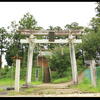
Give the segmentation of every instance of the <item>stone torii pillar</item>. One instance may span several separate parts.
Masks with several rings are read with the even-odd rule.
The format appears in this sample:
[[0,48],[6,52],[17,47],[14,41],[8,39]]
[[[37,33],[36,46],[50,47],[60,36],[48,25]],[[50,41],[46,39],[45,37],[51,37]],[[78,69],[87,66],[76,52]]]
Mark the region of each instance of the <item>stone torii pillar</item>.
[[96,87],[96,70],[95,63],[96,65],[95,60],[91,60],[90,68],[91,74],[91,82],[94,87]]
[[16,92],[19,92],[20,86],[20,60],[23,58],[21,57],[16,57],[18,56],[12,58],[16,60],[16,64],[15,77],[15,83],[14,87]]
[[26,83],[27,85],[31,83],[31,81],[32,69],[33,55],[33,50],[35,45],[33,41],[34,37],[33,35],[30,35],[29,40],[28,39],[29,43],[28,55],[27,66],[27,74]]
[[71,64],[72,70],[72,74],[73,84],[78,84],[78,80],[77,67],[75,53],[74,43],[74,39],[71,33],[69,36],[69,44],[70,54]]

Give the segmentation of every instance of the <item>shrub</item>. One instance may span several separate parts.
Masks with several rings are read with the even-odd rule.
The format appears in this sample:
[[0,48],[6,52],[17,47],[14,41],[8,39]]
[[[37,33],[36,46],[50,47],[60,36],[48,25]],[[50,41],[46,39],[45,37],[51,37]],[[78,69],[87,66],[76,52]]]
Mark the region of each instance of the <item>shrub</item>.
[[69,66],[70,68],[70,60],[69,49],[68,48],[64,48],[63,53],[63,55],[62,55],[60,50],[59,49],[61,48],[57,48],[54,52],[53,50],[53,54],[52,57],[49,58],[49,65],[52,71],[56,71],[58,73],[56,73],[58,78],[61,78],[65,76],[66,75],[65,72],[65,70],[66,72]]
[[[0,79],[5,79],[6,78],[14,80],[15,78],[15,67],[13,66],[10,68],[6,67],[6,68],[0,70]],[[27,67],[21,67],[20,72],[20,79],[22,80],[26,80],[27,71]],[[34,66],[32,69],[32,81],[35,81],[35,69],[38,67]],[[42,69],[43,68],[39,67],[39,81],[43,80],[42,79]]]

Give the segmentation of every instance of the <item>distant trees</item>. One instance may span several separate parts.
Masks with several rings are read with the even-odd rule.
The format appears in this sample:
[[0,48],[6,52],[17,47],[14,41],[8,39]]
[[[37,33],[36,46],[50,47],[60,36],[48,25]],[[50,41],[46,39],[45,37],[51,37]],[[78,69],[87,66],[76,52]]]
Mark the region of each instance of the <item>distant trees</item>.
[[79,30],[85,28],[82,26],[78,26],[80,25],[76,22],[72,22],[71,24],[66,24],[65,27],[66,30]]
[[42,27],[38,26],[37,27],[37,22],[34,17],[33,15],[28,12],[25,14],[24,15],[20,20],[19,23],[19,29],[28,29],[39,30],[44,29]]
[[48,26],[50,27],[46,30],[58,31],[58,32],[62,30],[63,29],[59,26],[54,26],[56,27],[52,26]]
[[2,56],[4,53],[4,51],[5,53],[8,45],[8,41],[7,38],[8,34],[5,28],[3,27],[1,27],[0,30],[0,69],[2,66]]
[[37,22],[33,16],[34,15],[29,14],[31,13],[26,13],[23,17],[24,18],[21,18],[19,22],[20,26],[19,24],[19,29],[35,29],[35,28],[37,24]]
[[9,29],[9,47],[7,48],[6,55],[6,60],[9,66],[10,65],[11,66],[13,61],[12,57],[16,56],[17,57],[22,55],[21,51],[22,52],[21,50],[22,48],[21,49],[20,39],[26,37],[23,35],[19,33],[21,32],[18,32],[18,27],[19,27],[17,23],[14,21],[12,21],[11,24],[8,29]]
[[83,39],[82,37],[83,41],[81,45],[80,43],[81,49],[83,49],[84,50],[86,58],[89,59],[96,59],[98,53],[99,55],[100,53],[100,2],[98,2],[97,5],[96,9],[97,11],[96,17],[93,17],[90,23],[90,24],[92,27],[92,29],[87,28],[87,33],[89,33],[84,36],[83,35]]
[[9,31],[10,39],[9,37],[10,41],[10,45],[8,49],[6,54],[6,58],[8,65],[10,65],[11,66],[13,61],[12,57],[15,56],[19,56],[23,57],[22,65],[25,66],[26,62],[27,58],[26,60],[28,48],[28,44],[22,44],[20,43],[20,39],[28,37],[25,35],[20,33],[18,30],[22,29],[26,29],[39,30],[44,29],[42,27],[38,26],[37,27],[37,22],[33,16],[32,14],[28,13],[27,13],[25,14],[24,15],[19,21],[19,23],[14,22],[16,21],[11,22],[11,26],[10,24],[9,29],[10,33]]

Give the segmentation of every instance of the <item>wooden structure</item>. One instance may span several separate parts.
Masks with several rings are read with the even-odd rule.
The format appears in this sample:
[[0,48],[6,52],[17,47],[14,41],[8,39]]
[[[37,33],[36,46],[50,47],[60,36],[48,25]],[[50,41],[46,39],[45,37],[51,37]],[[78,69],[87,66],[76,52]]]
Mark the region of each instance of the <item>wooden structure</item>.
[[[32,30],[22,29],[24,30],[19,30],[17,31],[22,33],[21,34],[29,35],[32,34],[35,36],[39,36],[43,35],[44,36],[48,36],[49,32],[51,33],[54,32],[54,35],[57,36],[68,36],[70,32],[70,31],[68,30],[55,31],[51,30],[53,31],[47,30]],[[71,31],[71,33],[73,35],[81,35],[86,34],[82,31],[84,30],[73,30],[75,31]]]
[[39,43],[47,44],[50,43],[54,43],[58,44],[57,43],[59,44],[64,43],[62,44],[66,43],[64,44],[69,44],[70,52],[71,64],[72,70],[72,74],[73,84],[77,84],[78,82],[77,67],[75,53],[74,44],[76,43],[80,43],[83,41],[80,39],[76,39],[72,36],[75,35],[77,33],[78,35],[78,32],[81,33],[81,31],[77,31],[65,32],[67,31],[63,32],[65,31],[58,33],[60,32],[55,32],[55,35],[68,35],[69,37],[70,38],[62,39],[55,39],[54,41],[50,41],[47,39],[37,39],[36,40],[35,35],[48,35],[48,33],[42,32],[44,33],[39,33],[39,31],[36,33],[35,31],[27,30],[29,31],[24,30],[20,30],[20,32],[24,33],[26,32],[27,34],[27,32],[31,34],[29,38],[25,39],[21,39],[21,41],[19,42],[24,43],[29,43],[28,58],[27,73],[27,78],[26,83],[29,84],[31,83],[31,78],[32,68],[32,64],[33,50],[34,49],[36,44]]
[[43,51],[45,52],[42,51],[41,54],[38,55],[37,64],[38,66],[42,67],[43,71],[42,69],[43,73],[42,76],[43,74],[43,82],[45,83],[49,83],[51,80],[50,76],[50,72],[48,63],[48,59],[44,56],[48,55],[52,55],[51,54],[50,52]]

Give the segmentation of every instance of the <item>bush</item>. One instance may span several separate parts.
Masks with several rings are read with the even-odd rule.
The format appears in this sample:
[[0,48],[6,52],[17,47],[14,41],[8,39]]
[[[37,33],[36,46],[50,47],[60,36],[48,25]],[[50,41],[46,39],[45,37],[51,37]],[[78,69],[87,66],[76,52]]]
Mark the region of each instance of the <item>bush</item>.
[[53,80],[52,83],[62,83],[67,82],[71,80],[71,76],[67,76],[69,77],[65,77]]
[[64,48],[63,53],[63,55],[62,55],[60,50],[58,50],[62,48],[58,48],[54,51],[53,52],[52,58],[51,56],[49,59],[49,65],[52,71],[56,71],[57,77],[57,78],[61,78],[66,76],[65,71],[67,71],[68,67],[70,67],[70,58],[69,49],[68,48]]
[[[6,67],[6,68],[0,70],[0,79],[8,78],[14,80],[15,78],[15,67],[13,66],[10,68]],[[26,74],[27,76],[26,70],[27,72],[27,67],[21,67],[20,72],[20,79],[22,80],[26,80]],[[32,69],[32,81],[35,81],[35,69],[38,67],[34,66]],[[42,81],[42,69],[43,68],[39,67],[39,81]]]
[[[98,85],[95,87],[92,86],[91,82],[88,78],[84,78],[82,82],[79,84],[75,86],[76,85],[72,86],[72,88],[76,88],[79,89],[84,92],[93,92],[91,93],[96,92],[100,92],[100,85],[96,84]],[[99,82],[100,82],[100,81],[99,80]]]

